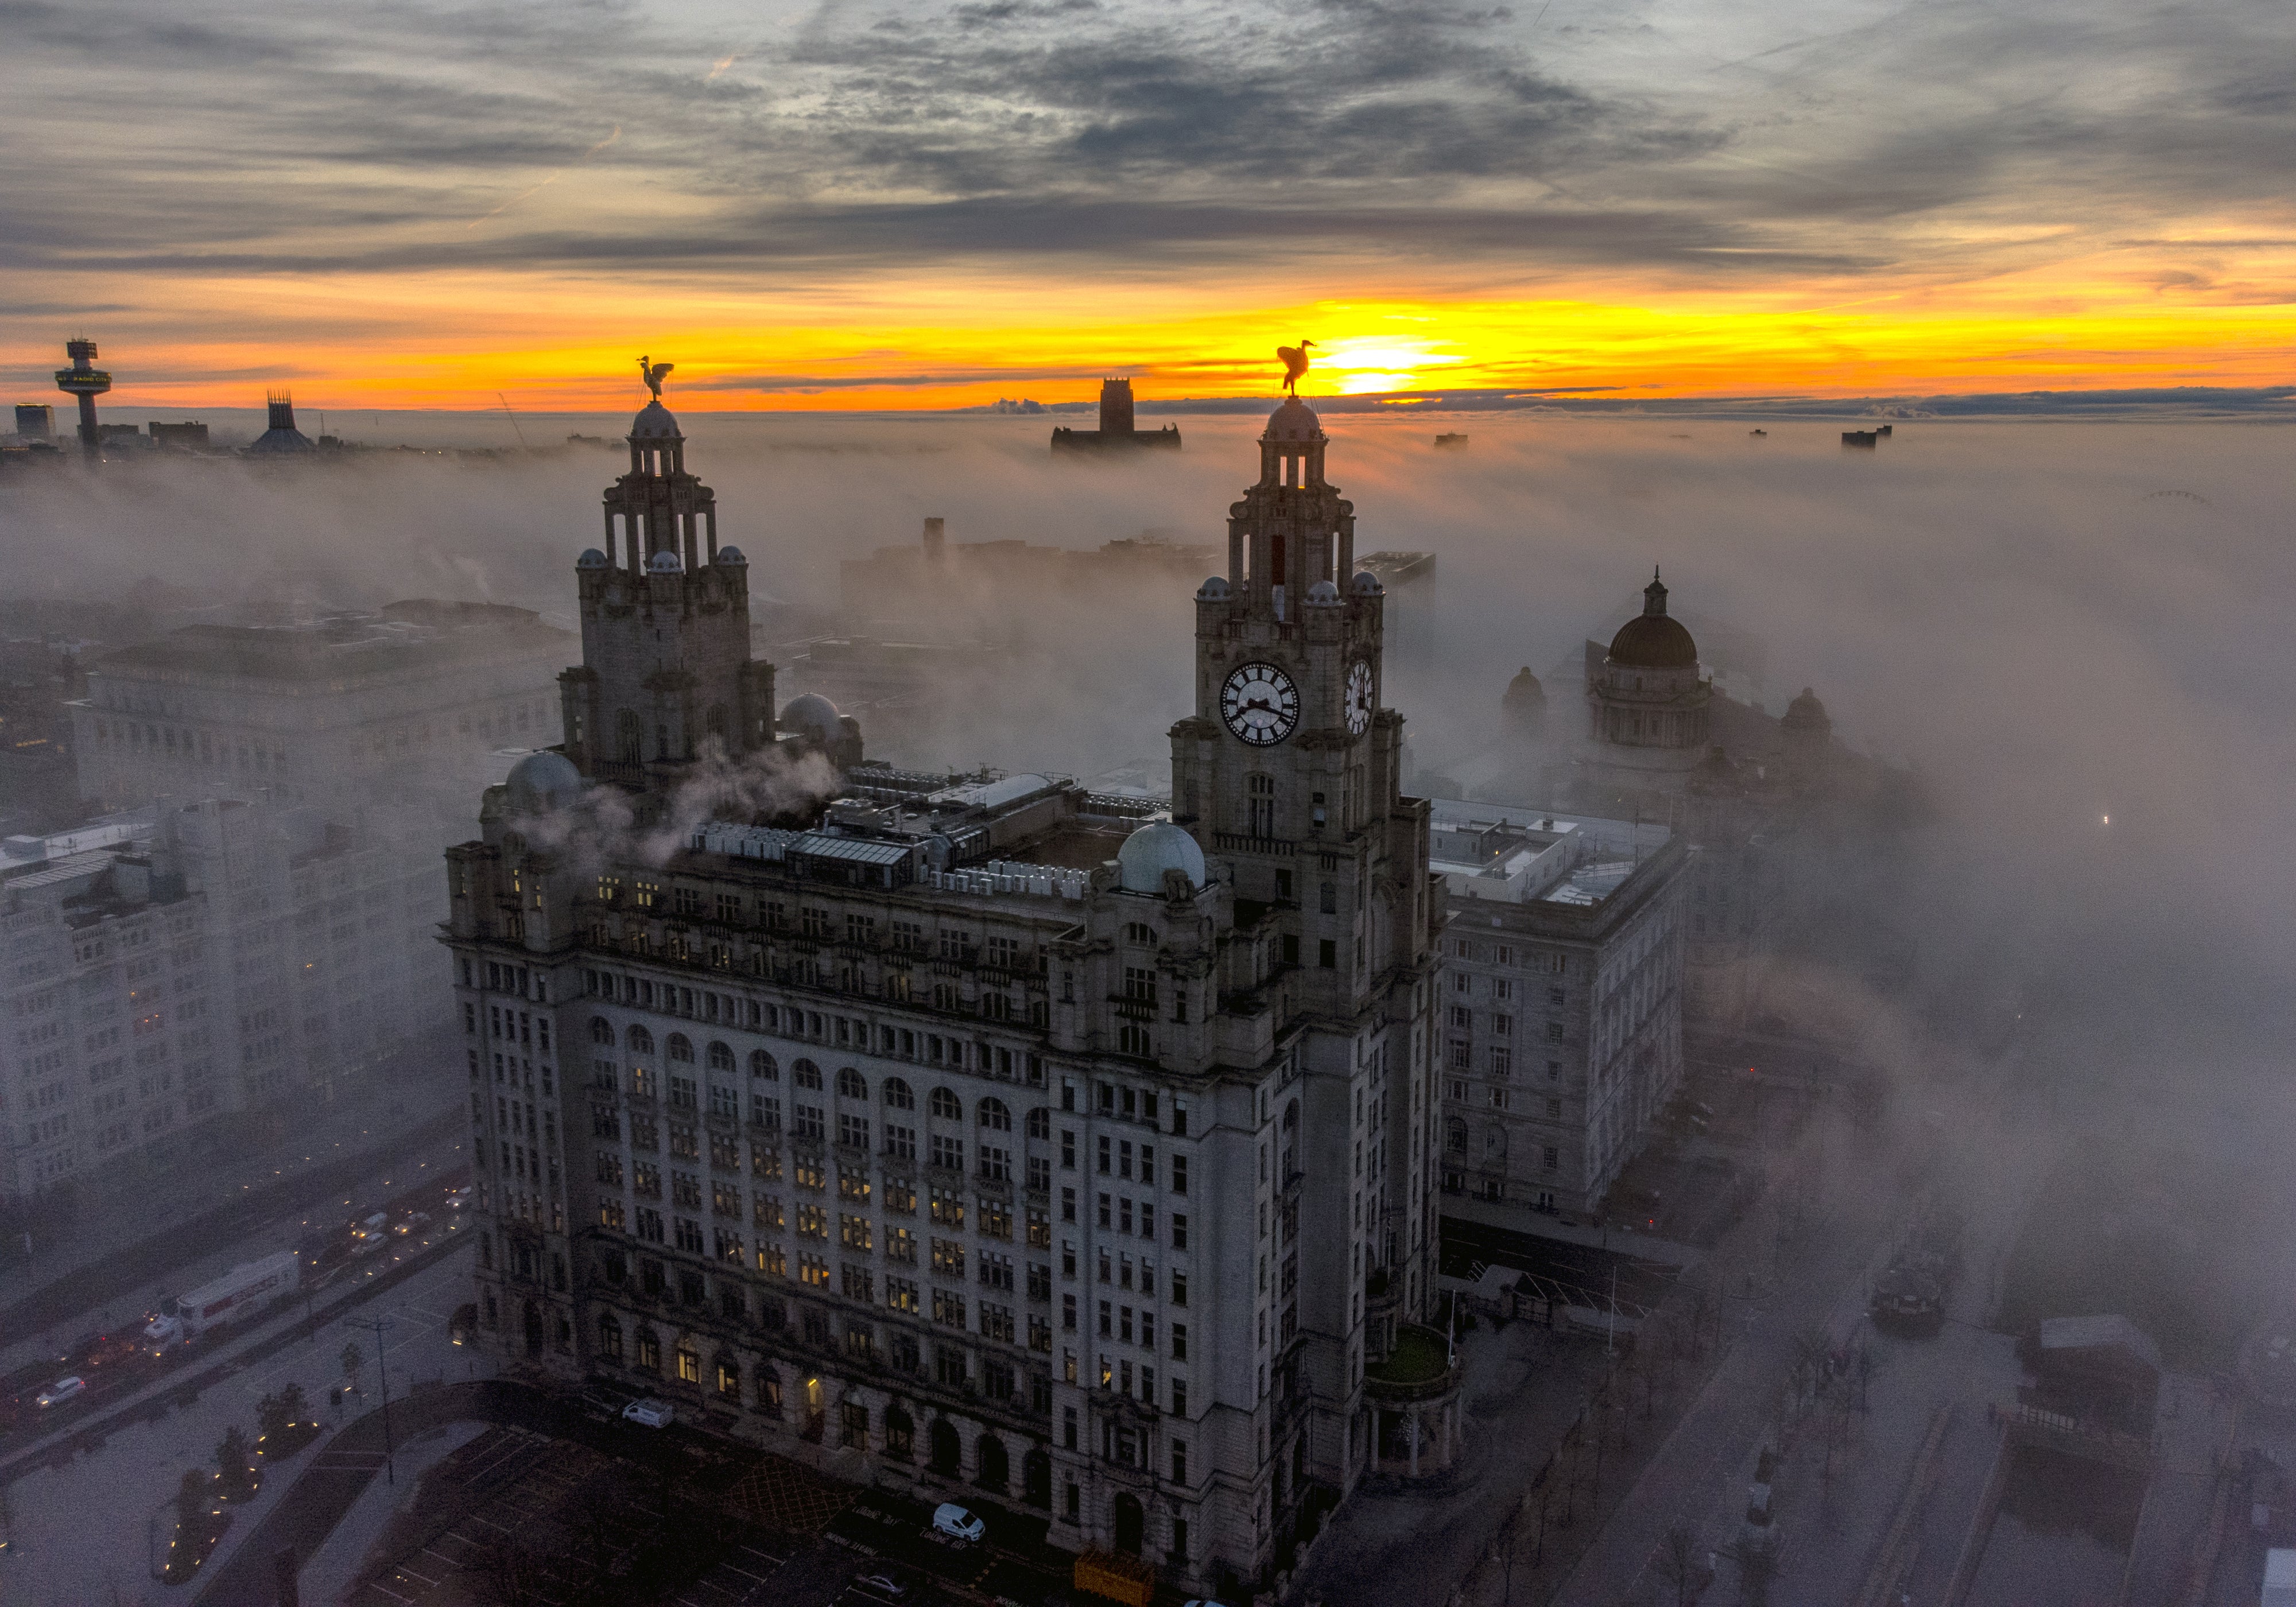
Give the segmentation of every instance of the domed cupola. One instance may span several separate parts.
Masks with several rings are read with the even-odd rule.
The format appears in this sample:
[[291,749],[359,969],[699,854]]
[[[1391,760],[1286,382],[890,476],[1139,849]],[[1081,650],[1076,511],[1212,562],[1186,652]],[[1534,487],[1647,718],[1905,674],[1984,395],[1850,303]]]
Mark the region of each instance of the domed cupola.
[[1687,629],[1667,613],[1668,591],[1654,569],[1653,579],[1644,590],[1645,611],[1624,625],[1613,637],[1608,656],[1611,662],[1631,668],[1696,668],[1698,659],[1695,643]]
[[1644,591],[1644,611],[1617,631],[1602,666],[1587,687],[1591,736],[1599,746],[1605,764],[1634,771],[1666,772],[1678,779],[1703,755],[1710,741],[1710,686],[1701,676],[1696,646],[1688,630],[1667,613],[1668,590],[1656,572]]
[[1127,837],[1118,851],[1120,890],[1130,893],[1162,895],[1166,873],[1177,871],[1184,874],[1192,890],[1206,886],[1206,865],[1201,848],[1186,830],[1168,821],[1155,821],[1136,829]]

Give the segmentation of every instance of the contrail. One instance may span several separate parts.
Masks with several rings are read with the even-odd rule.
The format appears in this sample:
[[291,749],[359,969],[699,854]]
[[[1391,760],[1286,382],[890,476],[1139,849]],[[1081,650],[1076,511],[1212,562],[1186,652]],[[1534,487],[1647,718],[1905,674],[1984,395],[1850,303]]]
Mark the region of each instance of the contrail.
[[609,135],[587,149],[578,160],[568,168],[554,171],[527,190],[508,199],[494,209],[466,224],[466,232],[476,227],[478,224],[496,217],[555,182],[573,165],[577,165],[617,142],[622,131],[620,125],[616,125]]

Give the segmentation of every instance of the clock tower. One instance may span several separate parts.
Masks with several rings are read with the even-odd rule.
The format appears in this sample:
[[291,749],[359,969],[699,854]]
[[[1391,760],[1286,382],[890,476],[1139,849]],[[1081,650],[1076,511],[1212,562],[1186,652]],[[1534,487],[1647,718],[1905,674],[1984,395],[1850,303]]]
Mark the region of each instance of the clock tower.
[[1384,590],[1375,576],[1353,572],[1354,508],[1324,477],[1327,439],[1312,407],[1293,397],[1274,410],[1259,444],[1259,478],[1229,510],[1227,576],[1209,578],[1197,594],[1195,714],[1171,728],[1175,817],[1232,876],[1239,928],[1258,927],[1267,959],[1267,1003],[1298,1027],[1296,1059],[1305,1090],[1299,1142],[1282,1145],[1292,1209],[1318,1227],[1298,1242],[1301,1256],[1317,1260],[1283,1380],[1295,1395],[1313,1399],[1327,1432],[1311,1434],[1317,1462],[1345,1488],[1349,1448],[1360,1457],[1370,1418],[1362,1392],[1365,1366],[1386,1354],[1398,1323],[1415,1320],[1434,1298],[1435,1202],[1431,922],[1442,893],[1428,874],[1428,805],[1400,794],[1403,717],[1382,706]]

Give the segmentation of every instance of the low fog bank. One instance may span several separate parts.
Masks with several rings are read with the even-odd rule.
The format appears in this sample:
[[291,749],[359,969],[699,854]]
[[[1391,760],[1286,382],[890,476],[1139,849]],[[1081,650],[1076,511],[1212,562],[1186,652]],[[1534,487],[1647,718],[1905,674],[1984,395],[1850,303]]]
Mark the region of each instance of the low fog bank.
[[[2278,429],[2227,424],[1906,422],[1875,452],[1845,452],[1835,422],[1745,427],[1688,420],[1332,418],[1330,471],[1357,509],[1357,552],[1414,547],[1439,554],[1434,671],[1390,679],[1423,763],[1489,739],[1506,679],[1523,664],[1542,675],[1617,627],[1659,563],[1680,613],[1734,627],[1767,648],[1757,695],[1772,712],[1812,685],[1849,743],[1914,766],[1938,809],[1918,839],[1919,874],[1890,881],[1932,976],[1975,957],[2054,988],[2095,1028],[2101,1077],[2167,1079],[2277,1053],[2292,942],[2290,709],[2296,677],[2282,619],[2296,560],[2279,536],[2292,470]],[[91,483],[74,471],[0,484],[16,600],[165,595],[170,608],[231,618],[257,599],[348,606],[422,594],[511,602],[571,624],[573,556],[599,539],[598,493],[625,462],[615,449],[583,447],[481,462],[381,453],[282,470],[232,463],[135,463]],[[1226,509],[1254,471],[1256,419],[1188,419],[1185,452],[1105,463],[1052,460],[1044,420],[696,416],[688,463],[717,489],[723,537],[746,549],[758,603],[834,611],[840,559],[914,542],[925,515],[945,517],[951,543],[1011,538],[1081,548],[1157,529],[1177,542],[1220,543]],[[1109,611],[1051,610],[1037,625],[1035,668],[928,751],[894,759],[1093,770],[1165,751],[1165,727],[1187,708],[1191,615],[1185,589]],[[549,440],[627,426],[555,418]],[[1466,451],[1432,450],[1437,428],[1468,430]]]

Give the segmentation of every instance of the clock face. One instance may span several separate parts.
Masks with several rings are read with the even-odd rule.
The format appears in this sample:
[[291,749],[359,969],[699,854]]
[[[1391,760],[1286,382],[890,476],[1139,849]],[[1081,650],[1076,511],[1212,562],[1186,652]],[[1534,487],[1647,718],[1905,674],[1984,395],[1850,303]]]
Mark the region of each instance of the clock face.
[[1374,695],[1374,676],[1369,662],[1358,660],[1349,669],[1345,685],[1344,709],[1347,729],[1351,735],[1360,735],[1366,727],[1373,711]]
[[1241,740],[1254,746],[1271,746],[1286,739],[1297,726],[1300,714],[1299,695],[1294,683],[1281,668],[1265,662],[1249,662],[1235,668],[1222,684],[1221,709],[1226,726]]

